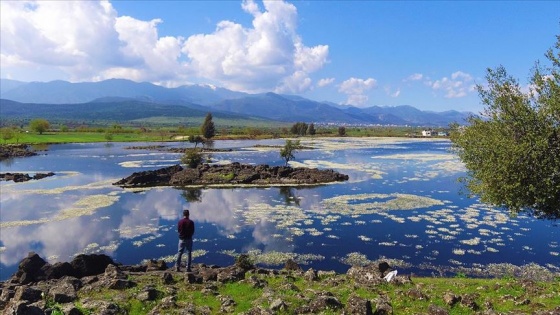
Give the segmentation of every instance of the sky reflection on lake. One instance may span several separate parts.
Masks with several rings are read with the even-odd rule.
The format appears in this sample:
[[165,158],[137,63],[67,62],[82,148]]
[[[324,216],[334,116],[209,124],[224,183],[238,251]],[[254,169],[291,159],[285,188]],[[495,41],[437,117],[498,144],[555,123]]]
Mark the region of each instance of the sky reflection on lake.
[[[13,160],[1,164],[2,172],[56,172],[54,177],[23,183],[1,182],[0,249],[1,279],[7,279],[17,268],[17,263],[32,250],[51,261],[68,261],[78,253],[105,253],[124,264],[134,264],[146,259],[162,258],[171,262],[176,250],[176,224],[183,207],[188,207],[197,226],[195,245],[195,262],[224,265],[233,262],[232,255],[250,251],[264,264],[277,264],[288,257],[315,268],[346,272],[349,260],[371,261],[383,257],[400,260],[405,268],[420,273],[439,268],[477,267],[491,263],[509,263],[520,265],[535,262],[557,272],[560,265],[559,229],[555,222],[535,220],[523,215],[513,218],[502,210],[488,207],[459,193],[460,187],[455,179],[464,174],[464,166],[447,150],[450,142],[443,140],[430,141],[410,139],[367,138],[307,139],[301,143],[316,149],[299,151],[291,166],[332,168],[350,176],[350,181],[314,187],[272,187],[198,188],[180,189],[169,187],[134,190],[122,189],[110,184],[135,172],[177,164],[181,154],[158,151],[130,150],[127,143],[51,145],[45,155]],[[282,145],[284,140],[260,141],[215,141],[214,147],[235,150],[211,154],[213,161],[220,163],[235,161],[253,164],[283,165],[277,148],[254,145]],[[180,147],[183,143],[164,144]]]

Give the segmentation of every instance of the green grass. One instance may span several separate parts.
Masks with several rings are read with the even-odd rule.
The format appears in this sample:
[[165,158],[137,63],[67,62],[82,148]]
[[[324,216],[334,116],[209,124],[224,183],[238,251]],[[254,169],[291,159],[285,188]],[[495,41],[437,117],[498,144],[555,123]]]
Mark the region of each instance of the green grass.
[[[443,299],[444,294],[448,292],[461,296],[468,294],[476,295],[475,301],[483,311],[490,304],[495,311],[505,313],[514,311],[528,313],[543,309],[551,310],[560,304],[560,281],[546,282],[536,282],[511,279],[449,278],[413,278],[412,283],[400,286],[387,283],[372,287],[358,285],[344,275],[335,275],[336,286],[332,286],[327,279],[309,282],[300,277],[258,275],[254,277],[268,282],[266,290],[274,292],[274,298],[281,298],[289,307],[287,314],[291,314],[298,308],[308,304],[302,296],[312,301],[318,292],[331,292],[341,303],[346,304],[350,295],[357,295],[371,301],[375,312],[375,300],[381,296],[387,296],[393,308],[393,314],[403,314],[426,313],[431,304],[437,305],[449,311],[450,315],[465,314],[473,314],[473,310],[459,303],[453,306],[446,305]],[[183,277],[176,275],[174,287],[177,291],[177,309],[164,311],[169,314],[178,314],[179,310],[190,304],[200,307],[204,306],[210,309],[212,314],[220,314],[221,306],[219,296],[228,296],[235,301],[234,313],[245,312],[258,305],[265,309],[270,307],[268,299],[262,297],[265,289],[252,286],[250,281],[222,284],[216,283],[218,295],[201,292],[205,284],[186,284]],[[130,276],[138,285],[134,288],[122,291],[101,288],[99,292],[79,293],[80,299],[98,299],[117,303],[130,314],[142,315],[147,314],[160,303],[166,292],[166,286],[162,283],[161,276],[150,274]],[[142,302],[135,297],[146,285],[152,285],[161,293],[156,301]],[[419,290],[429,298],[425,300],[409,297],[408,292],[413,289]],[[340,314],[343,310],[329,310],[323,314]],[[85,310],[80,306],[84,312],[95,313],[95,310]],[[523,304],[523,300],[530,300],[528,305]]]

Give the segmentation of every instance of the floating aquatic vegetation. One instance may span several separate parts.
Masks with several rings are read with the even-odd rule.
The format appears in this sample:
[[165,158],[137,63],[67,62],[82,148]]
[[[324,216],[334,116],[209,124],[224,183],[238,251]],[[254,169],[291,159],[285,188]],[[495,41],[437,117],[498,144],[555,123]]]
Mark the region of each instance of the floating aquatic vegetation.
[[167,245],[163,244],[157,244],[156,247],[161,248],[161,247],[165,247]]
[[[323,210],[349,215],[360,214],[369,214],[382,212],[392,210],[410,210],[422,208],[426,208],[437,205],[444,205],[442,201],[427,197],[415,195],[394,193],[395,194],[370,194],[342,195],[322,200]],[[391,217],[399,222],[404,222],[404,218]]]
[[335,239],[340,239],[340,237],[335,235],[327,235],[328,238]]
[[378,245],[383,246],[394,246],[398,243],[395,241],[391,242],[379,242]]
[[309,229],[304,230],[308,233],[313,236],[319,236],[325,233],[317,230],[318,229],[312,228],[307,228]]
[[353,253],[349,253],[344,257],[339,259],[340,262],[347,265],[354,266],[365,266],[371,263],[372,261],[367,258],[367,256],[361,253],[357,252],[351,252]]
[[70,208],[61,210],[51,219],[44,218],[36,220],[28,220],[14,221],[0,222],[0,228],[5,228],[45,223],[64,220],[92,214],[100,208],[107,207],[113,204],[119,199],[119,196],[97,195],[91,195],[82,198],[75,202]]
[[410,238],[418,238],[418,235],[409,234],[405,234],[405,237]]
[[452,240],[456,239],[456,237],[451,235],[440,235],[441,239],[446,240]]
[[360,235],[357,237],[363,241],[367,242],[372,240],[372,239],[368,237],[363,235]]
[[[173,255],[164,256],[154,259],[157,260],[162,260],[166,262],[167,263],[172,263],[176,262],[177,257],[177,253]],[[192,253],[192,257],[193,259],[201,257],[207,254],[209,252],[206,250],[194,250]],[[151,260],[149,259],[145,259],[141,261],[141,264],[146,264]]]
[[134,241],[133,240],[133,245],[137,247],[139,247],[154,240],[160,236],[161,236],[161,234],[159,235],[151,235],[140,240]]
[[[297,263],[306,265],[313,261],[319,261],[324,260],[324,256],[315,254],[299,254],[291,252],[276,252],[278,251],[263,252],[258,249],[253,249],[255,250],[250,250],[246,253],[255,264],[272,265],[278,265],[285,264],[289,259],[293,260]],[[234,250],[224,250],[219,253],[234,257],[238,257],[240,255]]]
[[527,251],[531,251],[533,249],[531,247],[527,246],[523,246],[522,249]]
[[472,249],[468,249],[467,252],[467,253],[475,255],[481,255],[482,253],[481,251],[477,251]]
[[448,260],[451,264],[456,265],[463,265],[463,263],[459,261],[451,259],[449,260]]
[[463,255],[465,254],[465,250],[461,249],[454,249],[452,250],[453,254],[458,255]]
[[289,166],[295,167],[318,168],[328,169],[347,170],[355,170],[364,172],[370,175],[374,179],[382,179],[384,174],[388,174],[381,170],[379,165],[372,164],[354,163],[337,163],[319,160],[305,160],[302,162],[291,161]]
[[486,251],[495,253],[499,252],[499,250],[492,247],[488,247],[487,246]]
[[475,238],[464,240],[460,240],[460,243],[468,245],[475,246],[479,244],[481,240],[479,237],[475,237]]

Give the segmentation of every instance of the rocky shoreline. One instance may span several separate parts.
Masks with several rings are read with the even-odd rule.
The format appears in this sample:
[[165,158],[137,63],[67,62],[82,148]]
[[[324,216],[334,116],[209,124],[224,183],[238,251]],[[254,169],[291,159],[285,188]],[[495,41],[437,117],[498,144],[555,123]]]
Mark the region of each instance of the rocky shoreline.
[[[0,309],[3,314],[128,314],[131,301],[143,305],[144,314],[214,314],[235,313],[236,303],[251,303],[243,314],[354,314],[395,314],[394,306],[403,302],[390,299],[388,293],[393,290],[404,300],[427,304],[424,308],[429,315],[447,315],[451,309],[460,308],[474,314],[521,314],[517,312],[495,312],[492,302],[482,299],[479,293],[501,290],[499,286],[474,288],[478,293],[454,293],[461,288],[453,285],[441,296],[430,296],[432,288],[414,280],[408,275],[396,275],[390,278],[392,268],[384,261],[364,266],[352,266],[344,275],[330,271],[304,270],[292,260],[286,261],[282,269],[265,269],[253,265],[247,255],[239,255],[233,265],[225,267],[195,263],[190,273],[175,271],[174,266],[170,267],[162,260],[152,260],[140,265],[124,265],[116,263],[108,256],[102,254],[78,255],[70,262],[59,262],[51,265],[34,252],[30,252],[20,263],[17,272],[8,280],[0,283]],[[524,296],[516,297],[509,295],[499,297],[500,301],[521,306],[534,305],[536,315],[560,315],[560,306],[547,306],[532,301],[527,296],[537,298],[547,295],[551,300],[557,296],[555,289],[550,293],[540,284],[528,279],[512,280],[509,286],[518,286],[527,292]],[[234,298],[224,293],[231,286],[248,288],[255,291],[259,296],[254,300],[242,294]],[[194,294],[214,300],[219,303],[202,302],[187,298],[184,294]],[[357,292],[377,292],[376,298],[364,298]],[[341,292],[335,288],[344,288]]]
[[212,165],[204,164],[200,165],[196,168],[184,168],[180,165],[176,165],[156,170],[139,172],[133,174],[114,183],[114,185],[126,188],[134,188],[160,186],[180,186],[203,185],[255,185],[264,186],[287,185],[315,185],[348,180],[348,175],[342,174],[330,169],[324,170],[305,168],[294,168],[285,166],[251,165],[241,164],[237,162],[225,165]]
[[8,145],[0,145],[0,161],[3,160],[11,158],[20,157],[26,157],[33,156],[37,155],[37,153],[33,151],[30,150],[28,145],[24,144],[12,144]]
[[21,182],[25,182],[31,180],[37,180],[56,175],[52,172],[47,172],[49,173],[36,173],[36,174],[32,176],[28,174],[24,173],[0,173],[0,181],[8,181]]

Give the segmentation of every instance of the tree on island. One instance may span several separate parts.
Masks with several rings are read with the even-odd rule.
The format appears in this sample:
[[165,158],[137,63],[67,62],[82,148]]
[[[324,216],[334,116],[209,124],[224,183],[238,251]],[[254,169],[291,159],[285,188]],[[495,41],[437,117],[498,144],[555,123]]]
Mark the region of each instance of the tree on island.
[[50,124],[47,120],[43,119],[34,119],[32,120],[31,120],[29,125],[30,129],[37,132],[41,135],[50,128]]
[[294,153],[297,150],[301,149],[300,141],[298,140],[294,141],[290,140],[286,140],[284,147],[280,150],[280,156],[285,160],[286,164],[286,166],[288,165],[289,161],[295,158]]
[[191,168],[195,168],[202,163],[203,159],[203,154],[202,154],[200,149],[194,148],[188,148],[185,150],[185,154],[181,157],[181,162],[185,164]]
[[208,140],[209,140],[215,136],[215,126],[213,121],[212,120],[212,114],[208,113],[205,118],[204,122],[201,126],[201,132],[204,138]]
[[204,139],[200,136],[199,135],[193,136],[195,135],[192,135],[188,136],[188,141],[195,144],[195,149],[199,143],[204,143]]
[[560,36],[557,35],[556,50],[550,49],[545,55],[552,65],[544,69],[538,62],[532,72],[528,93],[523,91],[517,80],[508,75],[504,67],[500,66],[494,70],[488,68],[486,78],[489,83],[477,87],[481,100],[485,107],[481,117],[471,116],[466,127],[455,125],[451,137],[453,148],[468,169],[467,176],[461,179],[472,194],[479,195],[482,201],[493,205],[507,207],[514,213],[526,211],[540,217],[560,219]]

